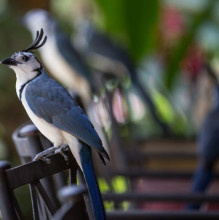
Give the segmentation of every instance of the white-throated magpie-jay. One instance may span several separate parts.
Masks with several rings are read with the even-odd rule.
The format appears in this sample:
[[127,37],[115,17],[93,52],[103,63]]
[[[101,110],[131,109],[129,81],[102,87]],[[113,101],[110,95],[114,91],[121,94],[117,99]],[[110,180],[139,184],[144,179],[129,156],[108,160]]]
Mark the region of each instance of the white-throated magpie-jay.
[[34,42],[26,49],[15,53],[9,58],[2,60],[1,63],[7,65],[14,70],[17,78],[16,85],[16,92],[30,118],[42,134],[50,140],[54,145],[53,149],[60,149],[61,146],[68,145],[84,175],[90,196],[94,214],[96,219],[105,219],[105,213],[99,189],[93,169],[91,149],[96,149],[103,163],[105,158],[109,160],[109,156],[103,147],[102,142],[90,121],[79,106],[75,102],[67,91],[58,83],[47,75],[38,59],[31,53],[32,50],[37,49],[45,44],[47,37],[43,37],[43,30],[41,29],[37,34]]
[[103,142],[105,147],[108,147],[106,136],[94,117],[94,110],[92,100],[92,94],[98,90],[98,87],[95,79],[94,81],[93,73],[88,66],[81,55],[75,48],[68,37],[61,29],[52,14],[45,10],[41,9],[33,9],[26,13],[24,17],[22,18],[22,22],[27,28],[31,33],[34,39],[37,30],[43,28],[45,34],[49,39],[45,45],[39,49],[40,55],[46,67],[51,75],[56,79],[64,86],[68,89],[76,93],[81,99],[85,110],[90,119],[94,125]]

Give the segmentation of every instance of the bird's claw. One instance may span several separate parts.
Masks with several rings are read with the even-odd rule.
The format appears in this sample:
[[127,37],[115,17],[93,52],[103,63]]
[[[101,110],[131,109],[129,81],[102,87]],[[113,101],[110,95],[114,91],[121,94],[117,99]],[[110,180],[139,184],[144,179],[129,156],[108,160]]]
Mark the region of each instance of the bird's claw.
[[33,161],[42,160],[42,161],[47,163],[47,164],[51,163],[51,160],[48,158],[46,156],[52,153],[60,153],[62,155],[66,162],[68,162],[69,158],[68,157],[65,153],[65,152],[68,148],[68,145],[62,145],[62,146],[57,149],[58,148],[52,147],[47,149],[37,154],[33,160]]
[[48,158],[46,156],[54,152],[56,148],[55,147],[51,147],[39,153],[34,157],[33,161],[41,160],[47,163],[47,164],[51,163],[51,160]]
[[70,161],[69,160],[68,156],[65,154],[65,152],[68,148],[68,145],[62,145],[61,147],[56,150],[55,149],[55,153],[60,153],[63,157],[66,162]]
[[40,160],[48,164],[52,163],[51,162],[51,160],[45,156],[44,155],[40,155],[40,153],[38,154],[34,157],[33,161],[37,161]]

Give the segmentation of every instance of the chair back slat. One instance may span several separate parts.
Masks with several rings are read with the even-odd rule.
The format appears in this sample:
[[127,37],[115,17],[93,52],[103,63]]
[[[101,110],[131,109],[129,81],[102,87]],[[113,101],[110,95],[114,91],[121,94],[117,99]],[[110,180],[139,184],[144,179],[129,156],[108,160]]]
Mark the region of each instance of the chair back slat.
[[[69,158],[69,162],[67,165],[66,163],[62,156],[58,154],[52,155],[49,157],[51,161],[51,163],[47,164],[45,162],[41,161],[36,161],[12,168],[6,171],[6,173],[10,187],[13,189],[32,182],[33,183],[41,179],[63,171],[70,169],[73,165],[73,168],[76,164],[76,163],[70,151],[65,152]],[[18,178],[13,178],[16,176]]]
[[39,181],[35,183],[35,185],[39,193],[48,209],[52,215],[54,215],[56,211],[59,207],[57,205],[49,196],[45,190],[40,182]]
[[33,214],[33,218],[34,220],[38,220],[40,219],[39,214],[38,208],[37,197],[36,189],[34,185],[33,184],[29,184],[30,188],[31,195],[31,199]]
[[5,216],[5,219],[11,220],[18,219],[16,213],[14,206],[13,207],[14,202],[10,188],[5,174],[5,170],[9,168],[10,168],[10,164],[8,162],[4,161],[0,161],[0,196],[0,204],[2,215],[3,216]]

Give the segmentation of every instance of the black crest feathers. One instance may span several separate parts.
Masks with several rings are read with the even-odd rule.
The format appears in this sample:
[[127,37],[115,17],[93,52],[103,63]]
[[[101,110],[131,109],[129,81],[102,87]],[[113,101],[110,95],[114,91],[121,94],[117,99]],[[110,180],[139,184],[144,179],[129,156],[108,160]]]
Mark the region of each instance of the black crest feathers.
[[[24,50],[21,51],[26,52],[27,52],[37,49],[41,47],[45,44],[47,40],[47,36],[43,37],[45,36],[43,36],[44,34],[44,32],[42,28],[41,28],[40,32],[38,31],[37,31],[35,40],[34,41],[31,45]],[[44,37],[44,39],[42,38]],[[42,43],[41,41],[42,39]]]

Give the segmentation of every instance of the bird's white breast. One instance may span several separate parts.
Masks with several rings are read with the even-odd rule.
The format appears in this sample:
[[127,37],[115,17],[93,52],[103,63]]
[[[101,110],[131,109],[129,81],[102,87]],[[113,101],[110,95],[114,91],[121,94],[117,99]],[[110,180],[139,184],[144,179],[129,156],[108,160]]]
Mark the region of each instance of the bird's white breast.
[[56,147],[60,146],[65,143],[64,142],[62,134],[60,130],[61,129],[59,129],[53,125],[47,122],[42,118],[37,117],[30,108],[25,98],[26,87],[25,87],[22,94],[21,100],[24,107],[28,115],[32,121],[42,134],[46,137],[53,143],[54,143],[55,148]]

